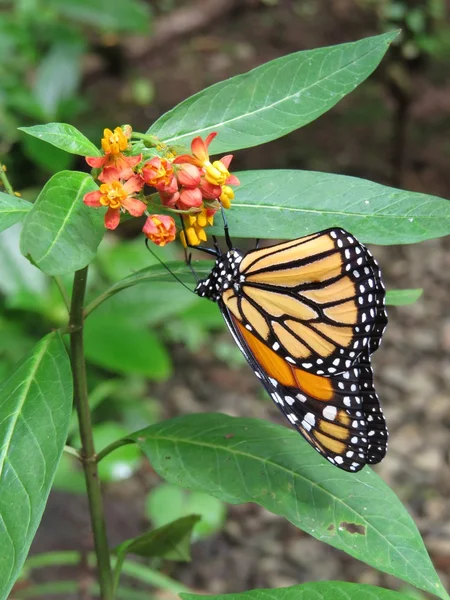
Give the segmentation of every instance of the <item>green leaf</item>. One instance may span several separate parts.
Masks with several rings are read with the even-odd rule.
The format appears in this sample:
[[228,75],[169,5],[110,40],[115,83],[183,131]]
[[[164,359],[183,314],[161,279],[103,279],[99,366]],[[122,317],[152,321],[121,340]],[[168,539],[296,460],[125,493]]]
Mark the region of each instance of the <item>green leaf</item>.
[[18,197],[12,196],[6,193],[0,192],[0,232],[23,220],[32,207],[32,204]]
[[[316,172],[289,170],[267,170],[263,171],[249,171],[238,173],[241,183],[231,209],[226,214],[232,238],[242,237],[294,239],[301,236],[335,226],[343,227],[356,236],[362,242],[386,245],[414,243],[450,234],[450,202],[439,197],[396,189],[354,177]],[[224,228],[218,219],[216,226],[209,231],[221,235]]]
[[227,594],[208,596],[189,593],[180,593],[181,600],[313,600],[411,600],[409,596],[396,592],[370,585],[335,581],[329,581],[325,582],[316,582],[276,589],[259,589],[241,593]]
[[55,146],[40,140],[36,137],[26,136],[22,142],[22,146],[24,154],[37,165],[41,167],[52,174],[62,170],[70,169],[70,168],[74,161],[74,157],[66,152],[60,149]]
[[158,119],[147,131],[169,144],[189,145],[194,136],[205,136],[214,130],[219,134],[210,147],[213,153],[239,149],[259,145],[278,138],[314,120],[331,108],[371,74],[380,62],[397,32],[392,32],[351,43],[295,53],[269,62],[247,73],[216,84],[192,96]]
[[[103,293],[92,301],[86,308],[86,314],[88,315],[102,303],[119,292],[143,283],[155,282],[164,283],[176,283],[180,285],[173,275],[176,275],[182,281],[191,286],[192,291],[195,286],[192,273],[184,261],[174,261],[167,263],[166,267],[170,269],[171,273],[161,264],[152,265],[138,271],[114,284]],[[210,272],[213,265],[212,261],[201,261],[201,263],[195,263],[195,268],[196,272],[200,277],[207,276]],[[178,300],[175,298],[181,308],[187,304],[183,297]],[[161,286],[158,293],[160,298],[166,296],[161,291]],[[165,302],[166,308],[170,308],[170,303]],[[169,295],[173,300],[173,294]],[[147,296],[150,289],[148,287]],[[148,297],[147,300],[152,300]]]
[[54,175],[46,184],[24,222],[21,238],[21,250],[24,255],[31,258],[35,265],[49,275],[58,275],[75,271],[84,267],[92,261],[104,233],[103,210],[96,210],[86,206],[83,202],[83,195],[97,188],[93,180],[88,174],[71,171],[63,171]]
[[418,289],[388,290],[386,294],[386,305],[399,306],[407,305],[415,303],[418,299],[423,293],[423,289],[420,288]]
[[192,530],[196,523],[200,520],[200,516],[196,515],[189,515],[176,520],[159,528],[148,532],[138,537],[126,541],[122,543],[115,549],[115,553],[119,556],[128,554],[130,553],[145,557],[158,557],[178,561],[186,562],[190,560],[190,545]]
[[200,492],[189,492],[177,486],[163,483],[150,491],[146,499],[146,515],[156,527],[160,527],[178,518],[192,514],[200,515],[201,519],[193,528],[193,539],[205,538],[220,530],[224,523],[226,513],[224,504],[219,500],[208,494]]
[[72,404],[72,380],[69,359],[59,334],[53,333],[43,338],[18,366],[12,375],[0,385],[0,412],[3,416],[0,425],[0,541],[1,552],[0,569],[0,600],[6,600],[23,564],[43,513],[55,473],[66,439]]
[[112,311],[108,313],[95,314],[86,321],[85,332],[85,349],[87,359],[92,363],[99,366],[119,373],[143,375],[153,380],[159,381],[167,379],[170,375],[172,370],[170,356],[166,348],[154,333],[142,325],[142,321],[129,319]]
[[18,129],[31,136],[35,137],[69,153],[84,156],[101,156],[100,150],[87,138],[77,129],[71,125],[63,123],[48,123],[43,125],[38,125],[27,127],[21,127]]
[[156,472],[167,481],[190,489],[204,492],[230,503],[256,502],[274,513],[285,517],[295,525],[320,540],[342,550],[376,568],[406,581],[419,588],[443,597],[447,597],[431,562],[415,524],[397,497],[373,471],[367,468],[356,474],[351,474],[335,467],[322,458],[293,430],[256,419],[235,418],[219,414],[202,413],[175,418],[149,427],[128,436],[141,447]]
[[68,2],[65,0],[48,0],[47,4],[54,6],[62,16],[91,27],[93,23],[104,31],[117,31],[145,33],[149,33],[150,23],[150,9],[145,3],[138,0],[115,0],[112,2],[109,0],[72,0]]
[[131,553],[148,558],[153,557],[157,557],[175,561],[186,562],[190,560],[190,547],[192,531],[195,524],[199,521],[200,517],[196,515],[189,515],[164,526],[122,543],[115,550],[117,557],[113,575],[114,583],[114,587],[117,588],[125,558],[128,553]]

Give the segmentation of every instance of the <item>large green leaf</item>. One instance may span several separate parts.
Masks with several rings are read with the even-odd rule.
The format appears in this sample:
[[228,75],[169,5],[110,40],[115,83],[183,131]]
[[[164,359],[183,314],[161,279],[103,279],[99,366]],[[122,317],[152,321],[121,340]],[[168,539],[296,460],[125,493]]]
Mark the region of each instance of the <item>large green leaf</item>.
[[137,321],[114,311],[94,314],[94,315],[86,321],[85,332],[85,348],[86,356],[90,362],[106,369],[121,373],[143,375],[153,380],[164,380],[170,376],[172,369],[169,353],[156,334],[142,324],[142,318],[139,322],[139,312]]
[[75,271],[84,267],[93,259],[104,232],[103,219],[103,211],[90,208],[83,203],[83,197],[86,193],[97,189],[93,179],[85,173],[70,171],[63,171],[54,175],[46,184],[25,220],[21,237],[21,250],[24,255],[30,258],[41,270],[50,275],[57,275]]
[[220,133],[210,148],[215,152],[221,152],[259,145],[282,136],[314,120],[328,110],[369,76],[380,62],[397,32],[390,32],[378,36],[366,38],[356,42],[295,53],[269,62],[247,73],[216,84],[190,97],[157,120],[147,131],[169,144],[181,144],[188,145],[195,136],[204,136],[213,131]]
[[369,585],[335,581],[329,581],[325,582],[316,582],[284,588],[274,589],[259,589],[241,593],[227,594],[209,596],[186,593],[180,593],[182,600],[411,600],[410,597],[400,593]]
[[101,152],[96,146],[77,129],[71,125],[63,123],[49,123],[45,124],[19,128],[20,130],[29,135],[49,143],[56,147],[69,153],[84,156],[100,156]]
[[130,436],[142,449],[158,474],[171,483],[210,494],[230,503],[256,502],[272,512],[284,516],[295,525],[320,540],[338,548],[378,569],[405,580],[415,586],[445,598],[446,594],[434,569],[415,524],[397,497],[371,469],[367,468],[356,474],[351,474],[335,467],[323,459],[293,430],[256,419],[235,418],[219,414],[203,413],[176,418],[149,427]]
[[54,476],[66,439],[72,405],[72,380],[69,359],[59,334],[53,332],[41,340],[32,351],[17,367],[13,374],[0,385],[0,413],[2,417],[0,424],[0,543],[1,550],[0,569],[0,599],[5,600],[21,569],[42,516]]
[[[450,234],[450,202],[439,197],[396,189],[354,177],[316,172],[292,170],[265,170],[238,173],[241,183],[227,217],[232,237],[277,238],[292,239],[330,227],[338,226],[346,229],[356,236],[361,242],[379,244],[404,244],[418,242]],[[216,219],[216,225],[211,231],[220,234],[224,232],[220,219]]]
[[0,193],[0,232],[23,220],[32,207],[32,204],[20,198],[1,192]]

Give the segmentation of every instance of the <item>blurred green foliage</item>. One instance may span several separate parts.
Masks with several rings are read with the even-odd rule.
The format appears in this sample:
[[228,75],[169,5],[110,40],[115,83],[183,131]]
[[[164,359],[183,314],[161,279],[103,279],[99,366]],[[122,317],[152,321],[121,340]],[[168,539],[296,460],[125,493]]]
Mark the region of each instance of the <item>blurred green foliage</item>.
[[171,484],[163,483],[149,493],[146,499],[146,516],[152,522],[153,526],[158,528],[187,515],[194,514],[200,515],[201,519],[193,528],[193,541],[205,538],[219,531],[225,523],[226,511],[224,503],[212,496],[201,492],[190,492]]
[[[50,121],[72,121],[90,108],[85,94],[81,93],[80,84],[88,58],[94,54],[101,55],[110,47],[120,43],[120,35],[129,33],[149,35],[151,27],[151,16],[148,3],[143,0],[70,0],[0,0],[0,7],[0,134],[0,154],[6,154],[16,142],[20,142],[23,154],[46,171],[55,172],[71,166],[73,157],[35,139],[20,134],[17,129],[19,125],[33,124]],[[142,102],[150,101],[153,94],[151,84],[135,83],[134,95]]]

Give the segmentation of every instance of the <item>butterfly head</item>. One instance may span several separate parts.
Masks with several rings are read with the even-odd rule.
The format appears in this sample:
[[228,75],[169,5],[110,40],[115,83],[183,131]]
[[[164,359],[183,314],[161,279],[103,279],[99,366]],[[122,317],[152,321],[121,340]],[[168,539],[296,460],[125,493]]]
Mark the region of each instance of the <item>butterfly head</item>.
[[207,278],[199,281],[194,291],[200,296],[208,298],[215,302],[219,300],[225,290],[230,289],[239,290],[245,278],[240,274],[239,265],[243,257],[243,253],[236,249],[231,249],[225,254],[218,256],[215,265]]

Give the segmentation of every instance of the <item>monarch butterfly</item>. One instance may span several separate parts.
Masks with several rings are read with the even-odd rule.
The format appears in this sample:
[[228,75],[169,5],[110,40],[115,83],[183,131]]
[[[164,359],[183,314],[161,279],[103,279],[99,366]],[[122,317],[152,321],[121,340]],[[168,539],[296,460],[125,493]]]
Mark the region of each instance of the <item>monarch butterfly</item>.
[[216,302],[235,341],[274,402],[291,423],[318,452],[339,468],[354,472],[368,464],[380,463],[386,452],[388,434],[385,421],[373,383],[370,356],[379,346],[387,321],[384,305],[385,291],[377,263],[368,249],[342,228],[333,228],[297,239],[244,253],[232,247],[227,228],[225,232],[229,250],[225,254],[215,245],[215,249],[205,249],[216,256],[216,262],[208,277],[198,282],[194,292]]

